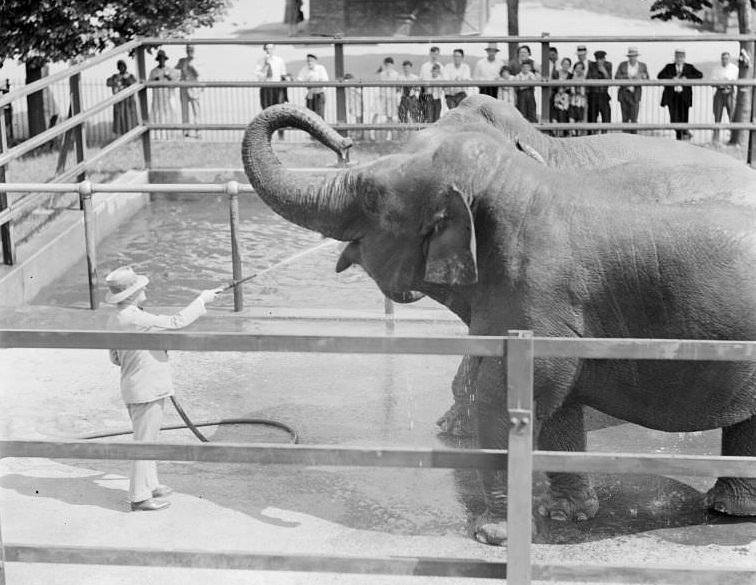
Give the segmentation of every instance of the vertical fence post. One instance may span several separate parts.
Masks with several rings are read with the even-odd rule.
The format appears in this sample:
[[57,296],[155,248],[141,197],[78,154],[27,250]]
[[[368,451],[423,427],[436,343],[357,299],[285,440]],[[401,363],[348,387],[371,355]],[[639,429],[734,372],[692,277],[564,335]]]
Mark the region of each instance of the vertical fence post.
[[507,403],[510,423],[509,428],[508,459],[508,537],[507,560],[507,584],[512,585],[529,585],[531,577],[531,563],[530,554],[532,535],[532,487],[533,471],[532,458],[533,436],[533,348],[532,331],[509,330],[505,348],[505,354],[507,377]]
[[[3,263],[7,265],[14,265],[16,262],[16,252],[13,231],[13,227],[10,220],[0,226],[0,244],[2,245]],[[0,121],[0,153],[4,152],[7,148],[7,137],[4,117]],[[9,208],[8,197],[8,193],[4,192],[0,192],[0,212]],[[6,183],[6,165],[0,166],[0,183]]]
[[2,530],[0,525],[0,585],[5,585],[6,583],[5,574],[6,576],[6,564],[4,548],[4,544],[2,538]]
[[[340,81],[343,80],[345,74],[344,59],[344,44],[338,42],[334,44],[335,56],[335,78]],[[346,89],[343,87],[336,87],[336,101],[337,123],[346,123]],[[340,134],[346,136],[349,132],[341,130]]]
[[[550,63],[549,58],[549,54],[550,44],[548,40],[549,33],[545,32],[541,33],[541,35],[545,40],[541,41],[541,77],[550,81],[549,67]],[[541,123],[546,123],[550,122],[550,104],[551,88],[546,86],[541,86]]]
[[92,186],[89,181],[85,181],[78,184],[81,207],[83,211],[84,221],[85,245],[88,274],[90,309],[95,310],[98,306],[98,282],[96,256],[95,221],[92,204]]
[[[69,78],[69,82],[71,101],[70,107],[71,115],[74,116],[82,112],[80,84],[81,78],[81,73],[77,73]],[[82,163],[86,158],[86,135],[84,131],[84,123],[80,123],[73,129],[73,133],[76,155],[76,163]],[[85,171],[83,171],[76,177],[78,182],[84,181],[86,177]],[[63,149],[67,148],[64,139]]]
[[[149,122],[149,117],[147,88],[142,88],[138,93],[139,111],[141,116],[140,125],[147,125]],[[143,83],[147,81],[146,56],[146,46],[140,45],[137,49],[137,65],[139,81]],[[141,135],[144,164],[145,168],[149,170],[152,166],[151,141],[150,131],[148,130]]]
[[[235,181],[229,181],[226,185],[226,191],[229,197],[229,211],[232,261],[232,277],[235,282],[242,279],[242,265],[240,253],[239,236],[239,184]],[[238,312],[243,309],[243,293],[241,285],[233,287],[234,301],[234,311]]]

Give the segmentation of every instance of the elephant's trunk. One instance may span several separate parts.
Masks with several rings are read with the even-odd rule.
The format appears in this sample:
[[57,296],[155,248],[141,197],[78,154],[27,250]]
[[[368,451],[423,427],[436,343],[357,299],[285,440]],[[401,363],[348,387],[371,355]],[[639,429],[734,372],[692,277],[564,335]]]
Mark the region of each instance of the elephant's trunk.
[[351,140],[338,134],[317,115],[306,109],[288,104],[279,104],[266,109],[249,124],[245,132],[242,144],[242,160],[247,177],[258,194],[274,211],[289,221],[332,238],[342,240],[355,239],[349,231],[356,214],[356,198],[350,174],[346,171],[333,177],[314,181],[307,177],[290,172],[279,161],[271,146],[271,135],[279,129],[292,127],[304,130],[343,157],[345,152],[352,144]]

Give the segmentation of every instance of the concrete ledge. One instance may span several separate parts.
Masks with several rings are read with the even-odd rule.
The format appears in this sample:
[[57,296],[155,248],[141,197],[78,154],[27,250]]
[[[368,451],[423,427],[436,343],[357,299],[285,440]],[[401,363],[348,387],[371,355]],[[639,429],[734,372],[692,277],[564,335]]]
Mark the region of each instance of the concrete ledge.
[[[29,242],[18,248],[19,264],[0,273],[0,305],[21,305],[31,302],[41,289],[52,283],[84,257],[85,247],[83,214],[75,210],[65,212],[48,227]],[[93,196],[93,208],[96,221],[96,242],[100,241],[149,202],[149,194],[141,193],[98,193]],[[131,170],[125,173],[115,180],[114,183],[148,183],[148,175],[146,171]]]

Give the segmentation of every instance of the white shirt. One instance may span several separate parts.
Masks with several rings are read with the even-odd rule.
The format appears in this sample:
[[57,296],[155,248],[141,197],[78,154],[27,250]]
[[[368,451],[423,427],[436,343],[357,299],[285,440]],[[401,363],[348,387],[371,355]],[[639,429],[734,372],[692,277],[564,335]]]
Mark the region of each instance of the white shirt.
[[[174,394],[167,352],[162,350],[132,350],[110,349],[110,361],[121,368],[120,387],[123,400],[127,404],[151,402]],[[200,296],[176,315],[157,315],[142,310],[134,304],[118,305],[118,309],[108,320],[107,328],[111,330],[120,330],[144,332],[171,329],[179,329],[187,326],[206,313],[204,302]]]
[[274,55],[265,55],[259,59],[255,72],[258,81],[281,81],[283,76],[287,74],[286,66],[285,63],[281,57]]
[[486,58],[480,59],[475,65],[473,73],[473,79],[478,80],[494,81],[499,79],[499,73],[503,63],[498,57],[492,61],[490,61]]
[[[327,72],[324,66],[316,63],[311,70],[306,64],[297,75],[297,81],[327,81],[329,80]],[[315,88],[309,88],[309,94],[318,93],[324,93],[324,87],[317,87]]]
[[[461,63],[457,68],[453,62],[446,65],[444,69],[447,79],[451,81],[464,80],[471,80],[472,78],[469,66],[465,63]],[[447,93],[451,95],[462,92],[466,92],[469,88],[461,87],[451,87],[446,89]]]
[[[435,63],[428,61],[421,66],[420,71],[420,78],[423,80],[428,80],[432,79],[432,68]],[[435,61],[437,62],[441,68],[441,75],[438,79],[445,79],[445,72],[444,67],[439,61]]]
[[[719,82],[732,81],[737,80],[739,75],[739,69],[734,63],[730,63],[725,67],[719,65],[712,70],[711,80]],[[732,86],[727,86],[723,84],[718,84],[718,88],[731,90]]]

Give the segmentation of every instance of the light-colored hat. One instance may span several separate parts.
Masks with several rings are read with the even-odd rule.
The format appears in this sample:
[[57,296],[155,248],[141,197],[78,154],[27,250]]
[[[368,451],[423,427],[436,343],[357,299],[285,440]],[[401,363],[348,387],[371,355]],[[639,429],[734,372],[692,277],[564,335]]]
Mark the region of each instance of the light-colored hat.
[[674,52],[676,54],[680,54],[685,55],[686,53],[685,49],[680,48],[676,48]]
[[626,56],[639,56],[640,54],[636,46],[632,46],[628,48]]
[[145,276],[136,274],[130,266],[126,266],[115,269],[107,275],[105,281],[110,290],[105,298],[105,302],[112,304],[116,304],[128,298],[145,287],[146,287],[150,280]]
[[497,43],[493,42],[490,42],[485,49],[487,51],[494,51],[498,52],[500,51],[498,48]]

